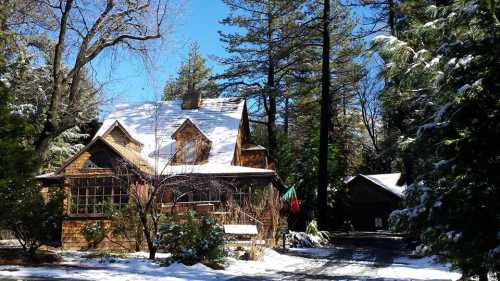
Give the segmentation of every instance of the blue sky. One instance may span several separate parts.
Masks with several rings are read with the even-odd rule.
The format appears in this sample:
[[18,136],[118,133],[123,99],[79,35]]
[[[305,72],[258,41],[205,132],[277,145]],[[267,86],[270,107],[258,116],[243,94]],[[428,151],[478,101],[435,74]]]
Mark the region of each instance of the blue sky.
[[[105,60],[98,60],[94,65],[97,80],[101,82],[105,81],[104,89],[105,95],[100,117],[106,116],[112,104],[123,102],[133,102],[159,100],[166,80],[174,77],[182,59],[186,56],[190,44],[195,41],[199,43],[201,52],[207,60],[208,65],[217,73],[221,72],[222,66],[216,64],[209,56],[223,56],[227,55],[222,44],[219,40],[218,30],[226,31],[237,30],[236,28],[224,26],[218,22],[229,14],[229,8],[220,0],[180,0],[181,5],[178,9],[180,13],[172,21],[172,31],[167,34],[166,43],[161,52],[156,52],[153,67],[145,68],[142,62],[127,55],[119,56],[118,63],[111,63]],[[354,8],[355,14],[362,17],[371,12],[361,8]]]
[[[168,77],[174,76],[181,61],[186,55],[190,44],[195,41],[199,43],[201,52],[205,57],[209,66],[213,67],[215,72],[219,72],[222,68],[207,57],[214,55],[223,57],[226,53],[219,39],[218,30],[229,30],[218,22],[229,14],[229,10],[221,0],[189,0],[184,2],[180,8],[180,13],[173,22],[173,31],[169,33],[163,51],[157,54],[154,59],[154,67],[146,69],[138,59],[125,56],[118,59],[118,63],[114,64],[109,72],[109,61],[100,61],[94,65],[98,81],[106,81],[104,89],[106,94],[106,99],[113,98],[105,103],[128,102],[154,100],[159,96]],[[104,112],[108,106],[103,106]]]

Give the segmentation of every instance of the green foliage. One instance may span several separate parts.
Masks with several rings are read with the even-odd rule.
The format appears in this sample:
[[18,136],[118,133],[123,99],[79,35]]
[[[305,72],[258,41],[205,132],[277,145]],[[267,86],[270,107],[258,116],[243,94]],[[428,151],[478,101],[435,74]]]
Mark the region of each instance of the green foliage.
[[[288,157],[295,157],[294,163],[290,165],[286,182],[295,186],[301,206],[301,211],[298,217],[290,216],[290,225],[295,228],[305,229],[306,225],[304,224],[317,216],[317,195],[316,188],[318,184],[319,140],[319,130],[314,126],[310,126],[304,133],[303,143],[292,153]],[[342,173],[338,169],[338,161],[339,155],[334,144],[329,144],[329,157],[328,161],[329,169],[329,186],[328,191],[329,201],[329,208],[334,207],[337,194],[342,187],[341,177]]]
[[97,221],[95,222],[90,222],[86,223],[81,227],[80,232],[84,237],[88,244],[88,248],[89,248],[93,249],[97,247],[99,243],[103,241],[106,236],[108,230],[106,228],[102,221]]
[[184,60],[177,73],[178,77],[175,79],[167,81],[167,82],[164,88],[164,100],[171,100],[182,97],[186,95],[190,95],[196,92],[200,92],[202,97],[209,98],[218,97],[218,88],[214,81],[211,77],[212,69],[206,66],[206,60],[201,56],[198,44],[195,43],[191,45],[187,58]]
[[318,225],[316,220],[311,220],[307,226],[306,229],[306,234],[311,235],[317,236],[319,233]]
[[132,250],[140,251],[142,246],[143,238],[142,225],[138,213],[138,209],[134,202],[131,199],[128,204],[119,208],[115,204],[111,202],[106,202],[104,207],[106,216],[110,219],[110,224],[109,228],[110,236],[112,236],[107,238],[113,239],[115,237],[121,237],[126,239],[124,240],[135,241],[135,248]]
[[224,248],[224,232],[221,226],[219,226],[213,218],[208,216],[197,216],[195,212],[190,210],[186,214],[179,222],[173,222],[170,224],[164,225],[160,231],[163,236],[161,243],[161,248],[172,255],[173,261],[179,261],[185,264],[190,265],[200,262],[220,262],[222,258],[226,255]]
[[[425,9],[416,9],[423,4],[419,1],[405,1],[401,4],[406,14],[401,23],[401,38],[386,38],[382,54],[387,65],[386,74],[390,79],[385,96],[385,106],[391,121],[402,135],[397,148],[405,161],[413,184],[408,188],[405,204],[407,208],[392,214],[391,221],[397,230],[408,232],[422,241],[421,252],[428,255],[435,255],[461,269],[465,277],[478,276],[483,280],[487,273],[500,271],[499,256],[500,203],[500,178],[497,171],[500,166],[500,148],[497,143],[500,138],[500,86],[498,79],[500,72],[499,27],[497,19],[490,6],[474,1],[459,1],[440,6],[429,6]],[[500,4],[496,1],[496,10]]]
[[45,200],[42,196],[41,190],[32,179],[36,170],[38,162],[29,143],[35,129],[27,122],[25,118],[14,110],[13,99],[11,92],[11,85],[4,82],[6,73],[11,73],[20,66],[16,63],[8,65],[4,58],[0,56],[0,152],[0,199],[0,228],[7,229],[11,231],[19,241],[26,253],[32,256],[41,245],[53,243],[57,238],[53,233],[60,233],[60,228],[62,217],[62,192],[50,192]]

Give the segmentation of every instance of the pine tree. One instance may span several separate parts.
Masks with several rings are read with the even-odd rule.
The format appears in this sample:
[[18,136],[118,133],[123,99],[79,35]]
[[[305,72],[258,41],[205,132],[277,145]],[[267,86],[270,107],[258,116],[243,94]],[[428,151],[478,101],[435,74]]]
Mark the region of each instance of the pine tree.
[[[0,54],[0,179],[0,228],[10,230],[18,240],[27,254],[33,256],[40,245],[49,243],[53,238],[62,217],[62,198],[58,197],[46,204],[41,196],[40,189],[32,179],[37,170],[38,164],[36,154],[32,148],[30,140],[35,132],[34,126],[29,123],[24,116],[17,111],[12,93],[12,85],[8,83],[7,74],[21,67],[18,63],[9,64],[5,58]],[[0,38],[0,48],[3,47],[4,38]]]
[[251,113],[263,117],[267,128],[267,142],[270,159],[275,162],[278,158],[277,121],[279,107],[278,103],[283,94],[282,88],[284,81],[284,76],[292,69],[296,62],[289,59],[304,46],[303,37],[307,30],[299,26],[306,21],[303,9],[305,1],[268,0],[264,1],[236,0],[224,0],[231,10],[231,14],[226,18],[222,20],[223,24],[240,28],[237,33],[224,33],[220,32],[221,40],[226,46],[226,50],[231,56],[227,58],[219,58],[219,62],[229,67],[217,78],[224,79],[223,88],[227,90],[232,90],[242,96],[253,98],[257,106]]
[[164,100],[172,100],[190,94],[197,92],[201,93],[201,97],[212,98],[218,96],[218,87],[212,77],[212,69],[206,66],[206,60],[201,56],[198,43],[195,43],[191,45],[187,58],[184,60],[177,73],[178,77],[167,82],[164,88]]
[[481,280],[487,280],[487,272],[500,272],[500,233],[500,203],[500,178],[497,173],[500,166],[500,148],[497,143],[500,138],[500,106],[498,78],[500,74],[499,28],[498,13],[500,6],[498,2],[487,2],[465,1],[440,3],[436,6],[417,1],[405,1],[400,4],[407,13],[401,22],[402,34],[401,38],[383,37],[377,39],[385,43],[382,54],[386,63],[386,73],[391,79],[384,97],[387,113],[394,114],[392,122],[397,122],[403,138],[402,153],[411,156],[412,161],[410,178],[414,179],[408,189],[405,202],[407,208],[394,213],[390,218],[397,230],[407,231],[422,241],[420,249],[424,254],[435,255],[461,269],[465,279],[476,275]]
[[[52,75],[50,71],[50,66],[44,65],[34,65],[33,58],[22,55],[17,59],[19,67],[6,73],[6,80],[11,85],[10,89],[12,97],[12,109],[19,115],[26,119],[33,127],[35,131],[35,135],[39,133],[42,129],[48,108],[49,100],[51,92]],[[84,145],[89,136],[79,127],[85,127],[97,119],[97,111],[99,102],[98,98],[100,89],[92,83],[84,72],[81,82],[80,91],[82,102],[86,105],[75,113],[75,122],[77,125],[62,132],[49,143],[46,160],[41,163],[41,168],[40,172],[48,172],[52,171],[61,165],[64,161],[78,152]],[[68,97],[66,94],[64,101],[68,102]]]

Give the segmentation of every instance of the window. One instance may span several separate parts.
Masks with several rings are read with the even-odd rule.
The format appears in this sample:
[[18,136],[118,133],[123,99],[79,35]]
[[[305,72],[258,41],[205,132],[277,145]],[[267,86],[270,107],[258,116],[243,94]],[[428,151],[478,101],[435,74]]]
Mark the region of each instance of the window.
[[76,178],[72,179],[72,185],[70,195],[70,214],[77,215],[100,215],[104,214],[104,207],[106,202],[113,203],[119,208],[128,204],[128,200],[129,198],[127,188],[124,188],[119,185],[118,180],[112,177],[90,177],[88,178]]
[[83,167],[84,169],[105,168],[112,168],[111,157],[107,152],[103,151],[99,151],[94,153],[93,153],[89,159],[84,163]]
[[194,190],[190,192],[183,193],[179,192],[174,192],[178,202],[190,203],[195,202],[220,202],[221,200],[222,194],[221,190],[217,189],[205,189],[201,190]]
[[181,149],[180,154],[181,152],[181,158],[183,163],[192,164],[196,163],[197,157],[197,153],[196,140],[194,139],[189,139],[184,142]]
[[232,195],[233,201],[233,203],[242,206],[246,204],[250,198],[251,190],[248,186],[248,188],[243,188],[235,190]]

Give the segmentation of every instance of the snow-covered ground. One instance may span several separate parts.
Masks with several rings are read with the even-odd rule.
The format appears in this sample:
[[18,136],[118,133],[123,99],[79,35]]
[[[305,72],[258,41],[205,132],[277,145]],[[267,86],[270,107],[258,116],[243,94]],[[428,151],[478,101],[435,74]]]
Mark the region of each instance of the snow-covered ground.
[[57,265],[32,267],[10,266],[0,266],[0,279],[5,278],[29,280],[31,278],[54,278],[62,280],[173,280],[225,280],[246,277],[258,276],[261,280],[280,280],[286,277],[295,280],[305,279],[316,276],[336,277],[336,280],[363,280],[380,278],[376,280],[457,280],[461,275],[450,271],[446,266],[433,263],[430,258],[418,259],[413,259],[406,257],[397,257],[392,264],[384,266],[375,266],[372,261],[354,259],[349,261],[331,259],[330,254],[336,249],[291,249],[290,254],[281,254],[273,250],[265,249],[261,261],[245,261],[228,258],[225,270],[214,270],[201,264],[190,266],[179,264],[174,264],[167,267],[148,260],[145,253],[136,253],[120,258],[85,258],[88,253],[76,252],[61,252],[64,261]]

